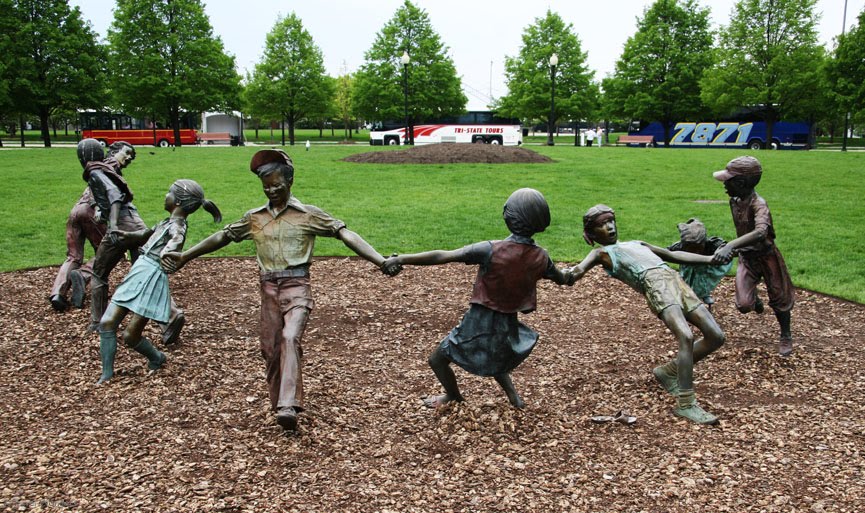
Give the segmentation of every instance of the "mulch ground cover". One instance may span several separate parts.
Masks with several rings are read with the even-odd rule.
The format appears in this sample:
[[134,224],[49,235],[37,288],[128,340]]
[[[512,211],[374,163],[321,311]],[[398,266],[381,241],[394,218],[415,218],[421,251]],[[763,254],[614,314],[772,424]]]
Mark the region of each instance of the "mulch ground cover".
[[[106,387],[93,386],[100,373],[97,336],[85,333],[89,311],[52,312],[46,297],[57,267],[0,274],[3,301],[0,305],[0,511],[439,512],[455,511],[780,512],[857,512],[865,509],[865,369],[862,364],[865,307],[801,290],[794,313],[795,352],[788,359],[776,356],[777,325],[771,313],[742,315],[734,309],[732,279],[721,282],[714,314],[728,336],[727,344],[696,368],[698,399],[722,420],[718,426],[698,426],[672,415],[673,400],[652,380],[651,369],[672,356],[675,342],[638,294],[596,268],[572,288],[541,282],[538,311],[522,318],[542,335],[536,350],[512,376],[528,407],[515,411],[492,379],[475,377],[456,369],[467,402],[435,411],[423,408],[420,397],[441,391],[425,359],[466,310],[476,268],[459,264],[410,268],[390,279],[360,259],[317,259],[311,267],[316,304],[304,340],[306,406],[296,435],[285,435],[269,413],[257,333],[259,300],[256,262],[252,259],[200,259],[172,277],[173,293],[189,319],[178,344],[165,349],[169,362],[157,374],[147,375],[144,358],[122,346],[117,351],[117,375]],[[591,423],[592,415],[611,415],[623,408],[638,418],[634,425]],[[129,268],[124,262],[111,277],[114,286]]]
[[350,162],[384,164],[437,164],[460,163],[486,163],[490,164],[505,163],[544,163],[553,162],[550,158],[528,149],[521,147],[507,147],[499,145],[473,144],[431,144],[404,148],[392,151],[377,151],[354,154],[342,160]]

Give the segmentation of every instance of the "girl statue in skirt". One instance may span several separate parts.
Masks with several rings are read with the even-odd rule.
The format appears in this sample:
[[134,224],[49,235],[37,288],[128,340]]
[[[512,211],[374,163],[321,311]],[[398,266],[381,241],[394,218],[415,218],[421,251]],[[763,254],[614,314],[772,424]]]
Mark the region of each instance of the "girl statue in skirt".
[[454,363],[472,374],[493,377],[503,389],[513,407],[522,408],[524,403],[514,387],[509,373],[528,357],[538,340],[538,334],[518,320],[518,312],[529,313],[536,309],[536,283],[543,278],[551,280],[558,284],[573,284],[572,276],[557,269],[546,251],[535,243],[531,236],[544,230],[550,225],[550,211],[544,196],[535,189],[523,188],[514,192],[505,203],[503,216],[511,235],[504,240],[481,242],[450,251],[440,250],[394,256],[385,261],[384,267],[403,265],[434,265],[456,262],[478,265],[479,268],[468,310],[459,324],[443,339],[429,357],[429,364],[444,388],[445,394],[425,398],[424,403],[429,407],[434,408],[450,402],[463,400],[450,364]]
[[165,355],[156,349],[148,339],[141,336],[148,319],[163,323],[169,320],[171,305],[167,275],[161,266],[162,253],[181,250],[185,241],[187,228],[187,217],[201,206],[212,215],[215,222],[221,222],[221,213],[215,204],[205,198],[203,188],[193,180],[181,179],[173,183],[165,197],[165,210],[170,213],[170,217],[160,222],[150,229],[126,233],[121,237],[148,239],[140,249],[140,255],[112,297],[109,305],[102,317],[98,327],[102,365],[102,373],[97,384],[102,384],[111,379],[114,373],[114,361],[117,344],[116,329],[129,311],[134,314],[126,326],[123,336],[126,345],[148,358],[148,368],[153,371],[158,370],[166,360]]

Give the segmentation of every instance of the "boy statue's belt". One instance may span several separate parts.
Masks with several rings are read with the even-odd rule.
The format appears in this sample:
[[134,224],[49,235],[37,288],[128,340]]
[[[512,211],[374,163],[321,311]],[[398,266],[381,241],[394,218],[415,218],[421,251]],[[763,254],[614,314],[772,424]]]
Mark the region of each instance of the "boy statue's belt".
[[286,269],[273,271],[265,271],[261,272],[260,277],[261,281],[271,281],[283,278],[288,278],[305,277],[309,276],[309,265],[304,265]]

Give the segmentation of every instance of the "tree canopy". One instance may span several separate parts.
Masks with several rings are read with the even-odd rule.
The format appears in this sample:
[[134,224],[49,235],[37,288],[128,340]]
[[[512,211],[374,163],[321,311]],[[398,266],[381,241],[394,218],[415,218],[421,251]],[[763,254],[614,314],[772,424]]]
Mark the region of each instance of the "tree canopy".
[[[517,117],[528,121],[547,120],[554,126],[558,120],[579,120],[589,118],[594,115],[597,108],[599,93],[597,84],[593,82],[594,72],[588,69],[586,62],[587,54],[582,50],[580,41],[571,24],[566,24],[559,15],[548,10],[544,18],[536,18],[533,24],[525,29],[522,36],[522,45],[517,56],[505,58],[505,68],[508,93],[498,101],[497,110],[502,114]],[[555,87],[555,111],[549,120],[551,98],[552,80],[549,60],[553,54],[557,55]]]
[[[408,109],[411,120],[425,120],[460,114],[464,111],[468,100],[462,90],[461,83],[452,60],[447,55],[447,48],[433,28],[425,11],[406,0],[377,35],[372,46],[365,54],[365,61],[355,75],[353,101],[356,114],[369,120],[383,121],[404,118],[404,107],[403,72],[407,74]],[[405,53],[409,56],[410,62],[404,71],[400,58]]]
[[709,26],[709,10],[698,6],[695,0],[656,0],[637,21],[637,32],[626,41],[622,55],[617,62],[613,76],[603,80],[605,102],[610,113],[624,118],[661,122],[665,127],[665,142],[669,142],[671,125],[678,121],[700,117],[705,109],[700,98],[699,82],[703,72],[713,64],[713,38]]
[[[332,79],[326,75],[321,51],[298,17],[293,13],[288,16],[279,18],[266,38],[264,55],[261,62],[256,66],[247,88],[246,95],[249,109],[260,118],[279,119],[288,123],[290,145],[295,143],[294,129],[297,122],[306,117],[314,119],[328,112],[333,89]],[[285,144],[284,129],[281,143]]]
[[183,112],[200,112],[212,110],[231,110],[239,105],[240,78],[235,69],[234,57],[225,53],[221,39],[213,35],[211,24],[199,0],[118,0],[113,22],[108,33],[112,87],[116,104],[127,113],[168,119],[170,125],[175,131],[175,139],[180,146],[180,117]]
[[741,0],[735,5],[729,25],[721,29],[716,65],[708,70],[701,81],[703,101],[719,114],[730,114],[744,107],[759,109],[767,123],[767,140],[771,140],[772,126],[775,121],[789,115],[804,116],[814,107],[810,100],[820,87],[820,62],[823,51],[817,42],[816,24],[819,17],[815,8],[816,0]]
[[858,123],[865,123],[865,57],[865,10],[858,15],[858,25],[838,38],[838,43],[833,55],[827,66],[827,75],[830,83],[834,84],[833,91],[838,102],[845,112],[850,112],[854,121]]
[[347,73],[337,77],[336,88],[336,95],[334,101],[336,110],[340,119],[343,123],[344,135],[344,139],[352,139],[351,121],[354,111],[352,100],[352,92],[354,81],[353,74]]
[[[105,52],[88,23],[83,21],[79,8],[70,8],[67,0],[13,0],[2,5],[3,10],[10,9],[13,25],[7,35],[8,39],[3,50],[8,97],[15,112],[37,114],[40,120],[42,138],[46,147],[50,146],[49,117],[57,109],[75,109],[100,105],[105,99]],[[10,21],[5,13],[2,17]]]

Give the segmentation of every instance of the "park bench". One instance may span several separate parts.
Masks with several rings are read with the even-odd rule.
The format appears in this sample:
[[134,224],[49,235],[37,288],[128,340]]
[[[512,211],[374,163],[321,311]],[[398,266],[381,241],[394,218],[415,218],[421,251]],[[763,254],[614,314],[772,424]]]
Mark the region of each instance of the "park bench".
[[223,142],[229,144],[231,143],[231,134],[227,132],[208,132],[210,133],[199,132],[197,135],[197,144],[210,144],[218,142]]
[[616,140],[616,145],[619,145],[620,143],[628,145],[635,144],[642,146],[650,147],[655,145],[654,136],[648,135],[622,135]]

